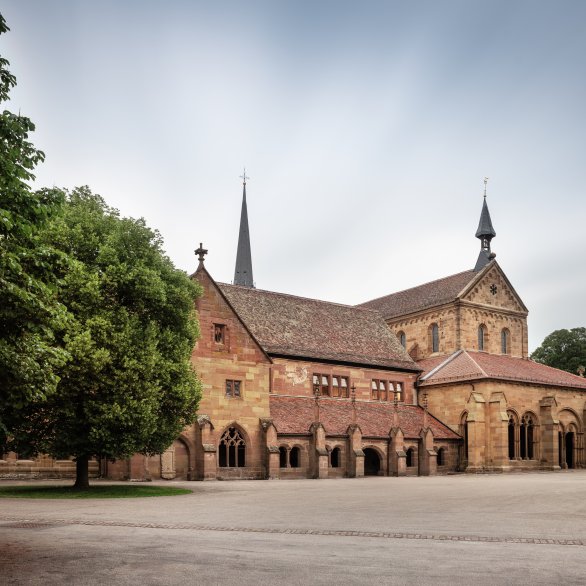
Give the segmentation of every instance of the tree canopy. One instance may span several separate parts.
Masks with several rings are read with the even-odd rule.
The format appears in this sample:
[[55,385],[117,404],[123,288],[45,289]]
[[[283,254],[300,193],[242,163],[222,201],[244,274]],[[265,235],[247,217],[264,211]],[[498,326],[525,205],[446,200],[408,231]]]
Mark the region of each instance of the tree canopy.
[[88,459],[94,456],[111,459],[125,458],[135,453],[159,453],[168,447],[186,425],[194,421],[200,395],[200,385],[190,363],[191,352],[199,332],[193,304],[201,289],[185,273],[176,269],[162,251],[160,235],[147,227],[143,221],[120,217],[117,211],[108,207],[100,196],[92,194],[88,188],[79,188],[66,195],[62,213],[52,218],[43,233],[43,242],[67,255],[69,266],[58,285],[57,296],[71,315],[61,338],[64,348],[72,358],[56,370],[60,378],[56,393],[31,403],[12,418],[13,446],[26,446],[36,453],[47,453],[55,457],[75,456],[77,463],[77,486],[87,486]]
[[556,330],[547,336],[539,347],[531,354],[531,358],[536,361],[574,374],[578,374],[580,369],[586,368],[586,327],[578,327],[569,330],[565,329]]
[[[29,140],[29,133],[35,130],[34,124],[26,117],[3,110],[0,116],[0,296],[0,413],[0,437],[6,435],[6,407],[13,411],[22,408],[29,402],[44,398],[54,392],[58,379],[56,371],[67,358],[67,353],[56,340],[55,334],[65,327],[67,319],[66,309],[56,298],[59,271],[64,262],[63,257],[40,238],[40,232],[54,214],[58,212],[62,201],[62,193],[57,190],[42,190],[34,193],[28,183],[34,179],[33,170],[45,157]],[[0,103],[8,102],[10,90],[16,85],[16,79],[8,69],[9,62],[0,56]],[[10,30],[0,14],[0,35]]]

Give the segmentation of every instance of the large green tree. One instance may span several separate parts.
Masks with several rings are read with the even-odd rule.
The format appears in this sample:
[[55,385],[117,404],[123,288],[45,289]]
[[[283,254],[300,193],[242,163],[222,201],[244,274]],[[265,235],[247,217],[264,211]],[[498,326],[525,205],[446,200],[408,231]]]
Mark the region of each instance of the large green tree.
[[536,361],[574,374],[583,373],[586,366],[586,327],[578,327],[569,330],[565,329],[557,330],[548,335],[537,349],[531,354],[531,358]]
[[[0,439],[4,438],[7,431],[6,408],[14,411],[23,407],[29,402],[44,398],[54,392],[58,379],[56,369],[64,363],[68,353],[56,342],[55,334],[64,328],[67,316],[64,306],[57,301],[56,292],[59,271],[64,265],[64,258],[40,238],[40,231],[58,210],[62,200],[62,194],[56,190],[45,190],[33,192],[29,184],[34,180],[33,170],[45,157],[29,140],[29,133],[34,130],[34,124],[26,117],[3,110],[0,116]],[[17,84],[15,78],[8,69],[9,62],[0,56],[0,104],[9,101],[10,90]],[[0,35],[10,30],[0,14]]]
[[120,217],[117,211],[108,207],[100,196],[91,193],[88,188],[80,188],[67,195],[62,214],[52,219],[45,231],[45,243],[62,251],[69,259],[69,266],[60,283],[58,297],[72,315],[62,339],[71,360],[59,369],[60,382],[55,393],[30,404],[15,417],[11,429],[14,445],[57,457],[74,456],[77,463],[76,487],[88,487],[88,460],[92,457],[115,459],[128,457],[134,453],[159,453],[169,446],[185,425],[194,421],[200,395],[200,385],[190,363],[191,352],[199,332],[194,307],[200,288],[184,272],[177,270],[163,252],[160,235],[146,226],[144,221]]

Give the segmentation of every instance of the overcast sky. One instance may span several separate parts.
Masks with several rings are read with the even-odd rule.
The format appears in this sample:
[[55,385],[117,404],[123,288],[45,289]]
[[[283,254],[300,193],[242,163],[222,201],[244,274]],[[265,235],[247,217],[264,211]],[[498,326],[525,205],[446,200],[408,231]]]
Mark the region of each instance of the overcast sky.
[[586,283],[584,233],[586,210],[586,1],[337,1],[197,2],[189,0],[1,0],[0,9],[12,31],[1,37],[1,55],[8,58],[19,83],[8,107],[30,117],[38,125],[32,141],[46,153],[46,162],[37,169],[37,185],[68,187],[87,185],[126,215],[143,218],[163,234],[167,252],[178,267],[192,273],[197,264],[193,252],[201,240],[209,251],[205,265],[217,281],[233,280],[242,192],[241,176],[244,165],[250,178],[247,189],[254,276],[258,288],[353,304],[474,267],[480,245],[474,236],[481,211],[484,175],[489,177],[488,202],[497,236],[492,242],[497,259],[529,309],[530,350],[554,329],[586,326]]

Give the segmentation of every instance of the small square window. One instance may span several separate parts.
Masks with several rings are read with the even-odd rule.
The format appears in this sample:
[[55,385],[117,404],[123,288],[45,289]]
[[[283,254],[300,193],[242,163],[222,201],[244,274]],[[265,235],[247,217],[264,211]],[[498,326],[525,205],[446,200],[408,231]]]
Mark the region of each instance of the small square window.
[[225,344],[225,332],[226,326],[223,324],[214,324],[214,342],[217,344]]
[[237,380],[226,380],[226,397],[241,397],[241,381]]

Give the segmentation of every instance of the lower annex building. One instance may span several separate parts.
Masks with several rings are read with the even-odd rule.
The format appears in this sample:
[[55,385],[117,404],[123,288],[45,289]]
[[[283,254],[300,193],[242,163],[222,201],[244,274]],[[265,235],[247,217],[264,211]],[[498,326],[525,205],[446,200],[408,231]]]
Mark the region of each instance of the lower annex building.
[[[250,478],[305,478],[358,477],[366,475],[429,475],[461,471],[553,470],[586,466],[583,435],[586,412],[586,379],[532,362],[527,355],[527,309],[497,262],[490,248],[494,231],[485,198],[476,235],[482,244],[475,268],[353,307],[262,290],[254,288],[244,181],[241,221],[234,284],[217,283],[205,268],[203,247],[198,248],[199,265],[193,276],[203,287],[203,296],[196,302],[202,332],[191,357],[204,386],[197,420],[160,456],[135,456],[127,461],[93,463],[93,473],[113,478],[176,478],[194,480]],[[0,460],[0,477],[74,475],[74,462],[41,458],[23,461],[12,453]]]

